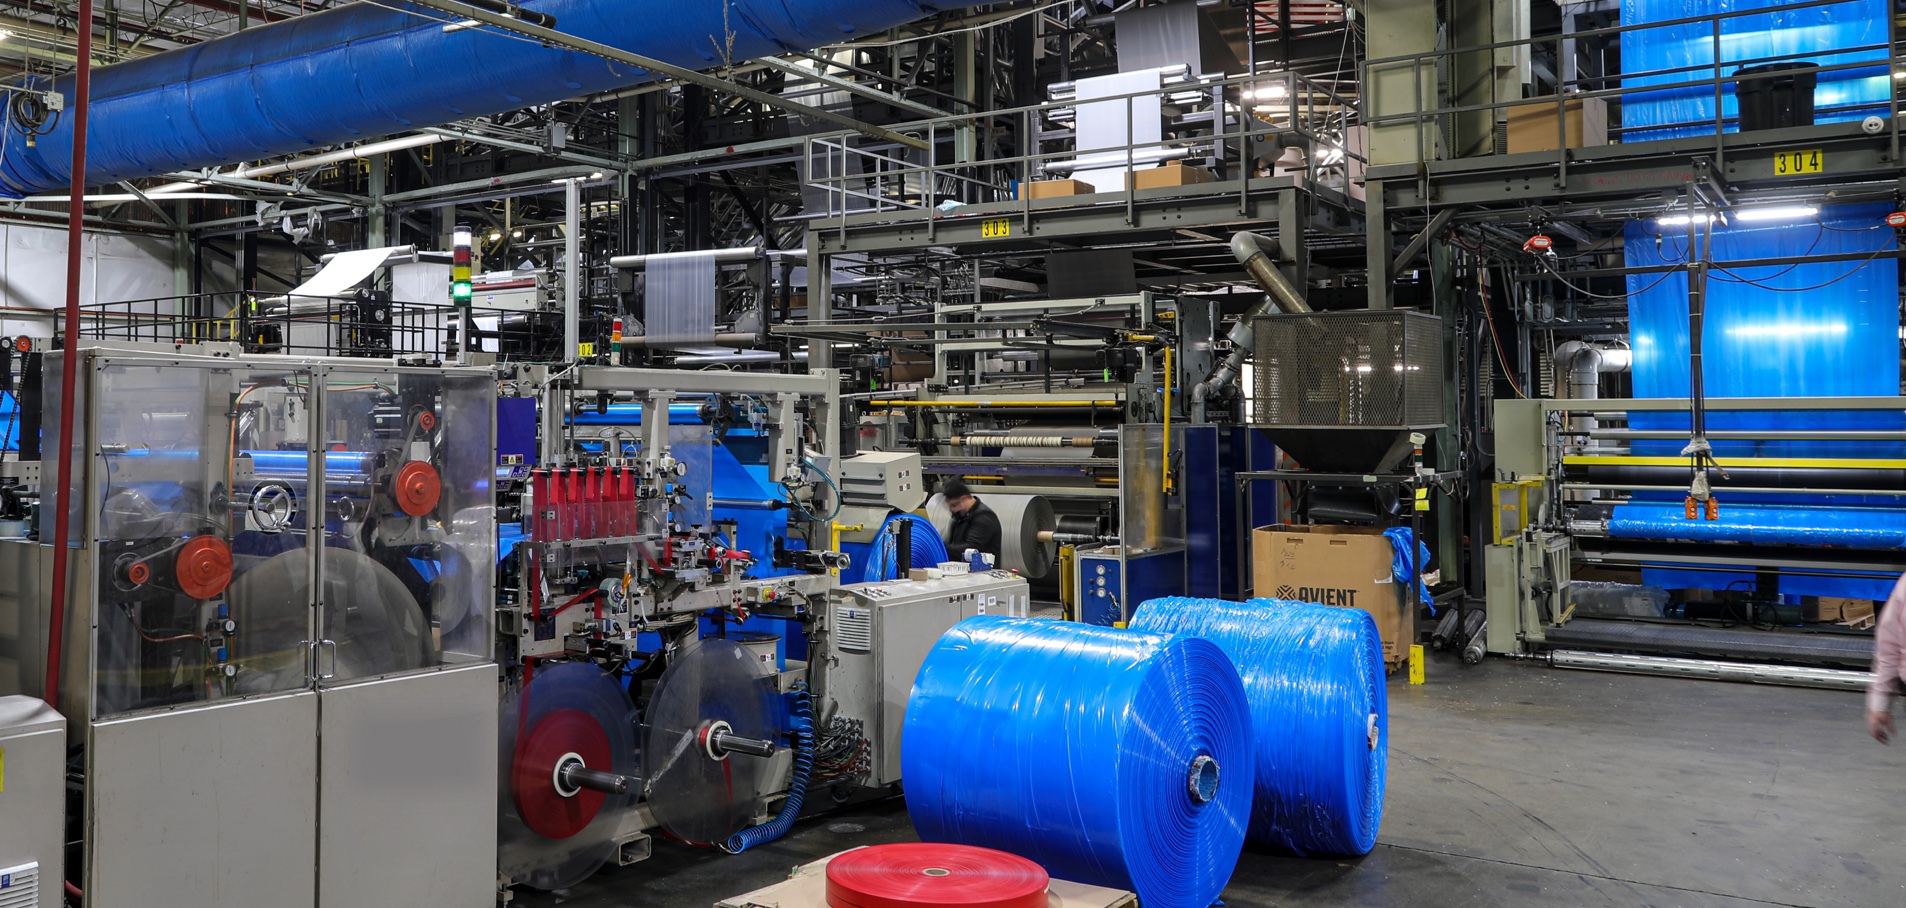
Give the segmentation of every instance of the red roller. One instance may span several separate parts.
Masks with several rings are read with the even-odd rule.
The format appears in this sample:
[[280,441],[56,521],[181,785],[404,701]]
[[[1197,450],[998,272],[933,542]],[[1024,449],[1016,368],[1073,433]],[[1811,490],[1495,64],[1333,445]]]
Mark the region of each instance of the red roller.
[[953,844],[909,843],[875,846],[848,852],[833,859],[827,866],[827,902],[830,908],[923,908],[930,905],[951,908],[1047,908],[1049,876],[1039,865],[1020,857],[995,850]]

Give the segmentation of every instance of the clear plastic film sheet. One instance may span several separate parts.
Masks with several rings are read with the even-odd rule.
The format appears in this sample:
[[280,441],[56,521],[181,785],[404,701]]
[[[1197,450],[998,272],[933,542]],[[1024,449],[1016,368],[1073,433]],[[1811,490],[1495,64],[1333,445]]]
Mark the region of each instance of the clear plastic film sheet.
[[[1708,398],[1775,397],[1896,396],[1900,383],[1898,273],[1894,232],[1882,223],[1893,205],[1871,204],[1822,208],[1816,221],[1716,225],[1711,258],[1719,265],[1707,283],[1703,348],[1705,392]],[[1641,492],[1613,511],[1610,534],[1636,538],[1696,538],[1708,541],[1895,547],[1901,500],[1891,496],[1758,495],[1720,491],[1719,519],[1699,528],[1687,526],[1681,493]],[[1639,398],[1682,398],[1690,395],[1688,284],[1685,270],[1628,276],[1634,395]],[[1906,415],[1899,411],[1732,411],[1708,409],[1709,430],[1906,430]],[[1906,442],[1810,440],[1716,440],[1712,447],[1721,466],[1742,458],[1906,458]],[[1626,259],[1631,268],[1687,262],[1688,230],[1632,220],[1626,227]],[[1877,581],[1791,575],[1781,577],[1782,593],[1885,599],[1886,591]],[[1724,588],[1752,576],[1709,572],[1649,573],[1646,583],[1674,588]],[[1630,412],[1631,428],[1687,432],[1688,413]],[[1854,260],[1730,268],[1728,261],[1865,254]],[[1630,448],[1638,456],[1678,456],[1684,441],[1635,441]]]
[[911,694],[903,730],[902,759],[910,817],[922,840],[992,847],[1036,861],[1057,879],[1132,890],[1146,908],[1207,908],[1221,895],[1241,852],[1252,802],[1250,716],[1244,690],[1229,659],[1216,644],[1196,638],[1094,627],[1067,622],[982,616],[968,619],[947,632],[928,653]]
[[[86,161],[88,185],[255,160],[554,102],[648,81],[648,72],[484,27],[444,31],[445,13],[405,4],[352,3],[94,71]],[[933,11],[973,5],[963,0],[736,0],[724,3],[651,0],[533,0],[524,7],[556,17],[560,32],[686,67],[709,69],[722,63],[815,48],[913,21]],[[55,118],[51,132],[31,144],[12,126],[0,154],[0,194],[16,197],[66,187],[71,169],[72,116]],[[73,98],[71,76],[52,81],[53,89]],[[732,44],[709,38],[730,35]]]
[[1381,639],[1373,618],[1364,611],[1262,598],[1243,603],[1212,599],[1170,597],[1146,601],[1131,622],[1134,630],[1197,636],[1217,644],[1236,665],[1250,706],[1257,778],[1248,837],[1253,841],[1285,848],[1298,854],[1361,855],[1373,849],[1381,822],[1387,770],[1387,698]]
[[[1731,79],[1739,69],[1764,63],[1812,62],[1824,66],[1873,61],[1873,66],[1819,72],[1815,96],[1815,123],[1857,121],[1871,115],[1886,116],[1891,92],[1887,70],[1888,8],[1884,0],[1859,0],[1801,9],[1781,9],[1782,0],[1622,0],[1621,24],[1628,26],[1766,8],[1769,13],[1720,19],[1720,79]],[[1622,85],[1629,88],[1685,83],[1716,78],[1713,20],[1625,31],[1621,38]],[[1710,84],[1631,94],[1622,98],[1621,117],[1625,129],[1624,142],[1713,134],[1715,92]],[[1722,83],[1722,114],[1731,121],[1738,116],[1735,81]],[[1725,131],[1739,130],[1730,121]]]

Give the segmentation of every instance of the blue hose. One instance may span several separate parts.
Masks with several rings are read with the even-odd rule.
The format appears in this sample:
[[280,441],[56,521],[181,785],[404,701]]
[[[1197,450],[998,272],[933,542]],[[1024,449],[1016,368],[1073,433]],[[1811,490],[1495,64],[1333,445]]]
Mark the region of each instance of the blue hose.
[[1363,855],[1373,850],[1380,827],[1387,772],[1387,696],[1381,640],[1373,618],[1362,610],[1267,599],[1241,603],[1220,600],[1171,597],[1144,602],[1133,616],[1132,629],[1161,634],[1185,634],[1214,642],[1236,664],[1250,708],[1256,774],[1249,832],[1250,840],[1285,848],[1299,855]]
[[739,854],[752,847],[776,840],[788,831],[801,813],[813,759],[814,743],[811,697],[803,681],[787,694],[791,729],[796,739],[796,751],[788,796],[779,814],[768,823],[741,831],[722,844],[723,850],[733,854]]

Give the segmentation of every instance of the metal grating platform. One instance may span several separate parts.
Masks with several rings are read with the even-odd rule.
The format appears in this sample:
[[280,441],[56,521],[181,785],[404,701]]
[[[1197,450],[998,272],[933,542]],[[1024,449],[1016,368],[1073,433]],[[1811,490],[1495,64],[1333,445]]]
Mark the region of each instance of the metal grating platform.
[[1749,628],[1716,628],[1588,619],[1577,619],[1564,626],[1546,629],[1545,639],[1548,646],[1649,653],[1673,653],[1749,660],[1870,667],[1874,644],[1870,637],[1841,634],[1822,634],[1757,630]]

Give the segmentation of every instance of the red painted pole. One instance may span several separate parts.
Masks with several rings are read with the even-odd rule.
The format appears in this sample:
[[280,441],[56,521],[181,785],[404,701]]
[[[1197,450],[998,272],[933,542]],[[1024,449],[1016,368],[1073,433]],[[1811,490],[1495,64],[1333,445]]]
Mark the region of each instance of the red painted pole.
[[81,268],[83,257],[83,229],[87,124],[90,92],[90,59],[92,43],[93,0],[79,0],[74,96],[69,107],[74,120],[72,134],[72,171],[69,187],[68,245],[59,426],[60,446],[44,449],[58,460],[56,468],[52,590],[44,696],[47,703],[58,708],[68,586],[70,515],[75,503],[69,499],[73,485],[72,468],[76,452],[74,439]]

